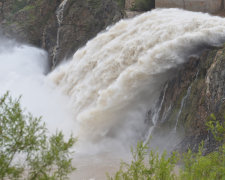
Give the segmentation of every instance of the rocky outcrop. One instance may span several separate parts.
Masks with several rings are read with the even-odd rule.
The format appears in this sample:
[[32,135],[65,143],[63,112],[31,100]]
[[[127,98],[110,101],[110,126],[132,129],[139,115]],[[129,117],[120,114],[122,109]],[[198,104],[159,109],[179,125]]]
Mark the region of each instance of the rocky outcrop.
[[[198,145],[201,141],[205,141],[205,151],[208,152],[214,150],[218,146],[211,133],[207,130],[206,123],[208,120],[211,113],[214,113],[219,121],[224,121],[225,109],[225,44],[223,47],[219,48],[210,49],[203,51],[199,57],[191,57],[189,61],[184,66],[180,67],[174,78],[167,82],[158,103],[160,104],[163,96],[163,101],[162,106],[159,111],[159,116],[157,122],[157,127],[154,131],[153,136],[160,137],[163,139],[167,138],[166,141],[172,141],[176,139],[176,144],[174,147],[174,142],[172,149],[178,149],[185,152],[189,147],[190,148],[196,151],[198,149]],[[179,139],[175,138],[179,137]]]
[[[73,54],[75,50],[86,44],[86,42],[108,26],[116,22],[122,18],[122,13],[115,2],[111,0],[82,0],[76,1],[72,0],[68,0],[67,4],[65,5],[64,14],[62,25],[60,28],[59,40],[60,46],[58,54],[56,61],[58,62],[65,57],[69,57]],[[51,38],[51,34],[52,30],[58,28],[54,28],[55,23],[54,25],[50,25],[45,27],[45,36],[44,34],[45,41],[43,47],[49,51],[52,55],[52,44],[56,42],[47,43],[53,40],[57,40]]]
[[125,9],[129,10],[134,6],[135,0],[125,0]]
[[60,25],[60,27],[56,15],[57,10],[63,1],[61,0],[0,0],[0,26],[6,36],[13,37],[20,41],[32,44],[45,49],[49,52],[51,63],[53,65],[52,59],[54,55],[56,65],[61,60],[70,56],[80,47],[86,43],[89,39],[93,38],[96,34],[104,29],[111,24],[114,23],[124,16],[117,4],[115,0],[68,0],[66,3],[62,13],[63,19]]
[[50,19],[55,19],[55,11],[57,7],[60,3],[59,0],[45,0],[47,1],[40,0],[34,1],[36,0],[24,0],[20,1],[16,0],[9,0],[5,1],[3,0],[2,14],[1,16],[2,20],[0,25],[3,30],[5,35],[11,37],[16,38],[17,40],[29,43],[39,47],[41,47],[42,43],[42,33],[45,25],[51,23],[55,23],[50,21]]

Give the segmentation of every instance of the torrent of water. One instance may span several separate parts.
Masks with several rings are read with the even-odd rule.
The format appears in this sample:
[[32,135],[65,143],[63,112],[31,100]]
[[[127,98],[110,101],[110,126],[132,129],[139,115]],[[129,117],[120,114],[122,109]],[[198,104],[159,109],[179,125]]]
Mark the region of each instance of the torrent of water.
[[56,11],[56,15],[58,26],[57,31],[56,44],[53,49],[52,65],[53,69],[55,67],[57,62],[56,63],[57,59],[55,58],[57,58],[60,42],[60,29],[63,21],[64,9],[66,4],[68,0],[63,0],[59,6],[58,7]]
[[134,142],[141,138],[142,134],[140,133],[145,127],[144,119],[146,114],[149,109],[153,109],[154,105],[158,98],[164,84],[166,80],[172,76],[171,69],[175,68],[186,61],[188,56],[197,52],[206,45],[216,45],[224,41],[225,35],[225,23],[224,19],[201,13],[185,11],[177,9],[157,9],[128,20],[122,20],[102,33],[86,44],[86,46],[76,52],[71,61],[60,66],[50,74],[49,78],[54,82],[63,93],[71,98],[71,103],[74,110],[74,120],[79,123],[79,137],[93,142],[98,142],[102,140],[118,139],[125,144]]
[[[47,59],[46,52],[30,46],[17,44],[13,41],[1,39],[0,44],[0,91],[2,95],[7,89],[16,97],[22,94],[22,104],[35,116],[42,116],[50,129],[62,129],[66,133],[73,131],[79,138],[76,148],[77,164],[77,170],[75,176],[79,179],[87,179],[93,177],[100,179],[105,179],[105,172],[99,171],[95,174],[89,174],[90,165],[96,169],[101,165],[105,165],[109,156],[119,163],[118,154],[124,158],[130,150],[130,146],[147,136],[142,132],[148,128],[145,119],[147,112],[155,107],[155,103],[159,98],[164,86],[165,82],[174,75],[176,68],[188,60],[188,56],[196,53],[206,45],[217,45],[225,41],[225,19],[206,14],[175,9],[157,9],[128,20],[122,20],[98,35],[75,53],[72,59],[61,65],[46,77]],[[66,0],[57,9],[57,18],[60,27],[63,20],[63,10],[66,4]],[[119,167],[112,160],[108,171],[112,166]],[[56,51],[59,44],[59,33],[58,31]],[[85,163],[91,155],[92,163]],[[156,112],[160,112],[161,102],[159,108]],[[79,175],[83,168],[84,173]],[[157,118],[153,121],[157,124]]]

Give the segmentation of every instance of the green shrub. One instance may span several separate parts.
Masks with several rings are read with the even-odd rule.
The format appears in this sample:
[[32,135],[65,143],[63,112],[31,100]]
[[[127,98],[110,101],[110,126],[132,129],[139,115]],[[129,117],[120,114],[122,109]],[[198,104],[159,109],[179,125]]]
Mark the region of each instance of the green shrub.
[[135,0],[134,5],[132,9],[132,10],[139,11],[147,11],[152,9],[155,8],[155,0]]
[[178,160],[178,156],[174,153],[169,157],[167,157],[167,153],[165,151],[161,156],[156,152],[151,150],[149,154],[148,158],[146,158],[148,147],[141,142],[137,144],[137,148],[134,152],[132,149],[132,156],[133,158],[130,164],[123,162],[122,162],[119,170],[115,175],[114,177],[108,177],[109,180],[146,180],[150,179],[155,180],[171,180],[175,179],[176,176],[173,170],[175,165]]
[[76,139],[71,136],[66,142],[62,133],[63,132],[57,132],[51,136],[47,136],[47,130],[44,123],[41,123],[41,118],[35,118],[30,114],[25,114],[20,105],[20,98],[15,100],[10,97],[7,92],[3,97],[0,98],[0,180],[9,179],[17,179],[40,180],[48,180],[67,179],[69,173],[76,169],[72,166],[72,162],[71,156],[73,152],[69,149],[75,144]]
[[[130,164],[122,162],[120,168],[113,177],[108,177],[108,179],[113,180],[177,180],[225,180],[225,144],[222,144],[217,151],[208,154],[204,156],[203,151],[204,144],[202,143],[200,144],[199,149],[197,153],[192,152],[190,149],[179,158],[178,154],[174,153],[168,157],[165,151],[160,157],[158,153],[153,151],[147,152],[148,147],[143,145],[143,143],[138,143],[136,151],[132,151],[133,159]],[[216,140],[225,143],[225,122],[222,123],[216,120],[215,116],[212,113],[210,121],[208,121],[206,125],[213,134]],[[180,171],[176,173],[175,166],[179,167]],[[149,158],[145,158],[147,154],[149,154]],[[180,158],[179,165],[176,164]]]
[[[212,133],[214,137],[217,141],[224,142],[225,140],[225,121],[223,123],[222,123],[218,121],[217,120],[214,114],[211,114],[207,123],[206,124],[207,128],[208,126],[208,131],[209,129]],[[224,121],[225,119],[225,118],[224,116]]]
[[183,162],[184,166],[182,170],[181,168],[179,179],[186,180],[224,180],[225,178],[225,145],[224,145],[218,149],[220,150],[211,153],[205,156],[204,157],[202,153],[203,149],[203,142],[199,149],[198,153],[194,153],[190,150],[186,153],[184,155]]

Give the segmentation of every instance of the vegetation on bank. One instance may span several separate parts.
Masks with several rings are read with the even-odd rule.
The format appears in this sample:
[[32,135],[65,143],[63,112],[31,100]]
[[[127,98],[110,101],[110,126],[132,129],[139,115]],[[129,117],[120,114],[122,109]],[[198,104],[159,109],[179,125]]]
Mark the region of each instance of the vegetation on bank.
[[35,118],[30,114],[25,113],[20,104],[20,99],[12,99],[7,92],[3,97],[0,98],[0,180],[9,179],[16,179],[39,180],[64,180],[68,178],[68,174],[76,169],[72,166],[72,160],[71,156],[73,152],[72,152],[71,148],[77,140],[71,136],[68,140],[64,140],[64,136],[61,132],[57,132],[51,136],[49,135],[44,123],[41,122],[41,118]]
[[107,176],[109,180],[224,180],[225,178],[225,120],[223,123],[216,120],[215,116],[212,113],[210,121],[207,122],[207,126],[214,136],[214,137],[221,145],[218,150],[210,153],[206,155],[203,155],[203,150],[204,144],[199,145],[199,149],[197,153],[195,153],[190,150],[182,155],[174,152],[169,155],[165,152],[160,156],[157,152],[152,150],[149,152],[147,146],[142,143],[138,143],[135,151],[132,150],[133,160],[129,163],[121,162],[120,169],[115,173],[114,177]]
[[[7,92],[0,100],[0,180],[9,179],[46,180],[61,180],[68,179],[68,175],[76,169],[72,166],[72,147],[76,141],[72,136],[65,142],[62,132],[57,132],[53,135],[49,136],[44,123],[41,122],[41,118],[35,118],[30,114],[25,113],[20,104],[20,99],[12,99]],[[108,176],[108,180],[184,180],[225,180],[225,121],[219,122],[212,113],[206,125],[220,145],[217,151],[212,152],[206,155],[203,155],[204,144],[199,145],[199,149],[197,153],[190,150],[182,155],[175,152],[171,154],[164,153],[160,154],[156,151],[152,150],[149,152],[148,146],[138,142],[136,150],[131,150],[133,158],[131,163],[121,162],[120,168],[113,177]]]

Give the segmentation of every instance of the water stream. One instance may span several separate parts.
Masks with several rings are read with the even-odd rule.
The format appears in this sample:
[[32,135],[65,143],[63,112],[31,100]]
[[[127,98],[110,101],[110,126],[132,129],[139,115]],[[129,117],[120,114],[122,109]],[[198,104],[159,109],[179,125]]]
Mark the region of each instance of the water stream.
[[[149,139],[154,126],[149,128],[145,121],[146,113],[154,107],[162,91],[163,97],[155,114],[153,122],[155,126],[165,98],[166,87],[165,83],[173,74],[174,70],[188,60],[189,55],[195,54],[197,49],[206,45],[216,45],[225,41],[225,22],[223,18],[215,17],[206,14],[175,9],[157,9],[128,20],[122,20],[98,35],[75,53],[72,60],[59,66],[51,73],[46,76],[47,63],[47,52],[27,45],[22,45],[10,40],[0,37],[0,92],[2,96],[8,89],[15,98],[22,94],[22,105],[35,116],[42,116],[51,132],[57,129],[62,129],[66,135],[72,133],[80,138],[75,147],[76,153],[74,163],[78,169],[70,179],[89,179],[93,178],[104,179],[106,171],[117,169],[121,158],[129,160],[130,147],[135,145],[137,141]],[[57,10],[58,28],[55,60],[60,43],[59,39],[60,29],[63,19],[63,10],[67,1],[64,0]],[[191,86],[181,104],[181,111],[187,97],[191,90]],[[146,128],[150,130],[146,134],[142,134]]]
[[184,107],[186,103],[186,101],[190,95],[193,83],[195,82],[198,77],[199,71],[200,70],[198,70],[195,76],[194,80],[188,88],[187,91],[186,95],[182,98],[181,105],[176,118],[176,122],[174,130],[176,133],[177,129],[177,128],[180,116]]
[[164,86],[162,99],[159,106],[157,106],[154,108],[154,112],[152,116],[152,120],[153,126],[150,127],[146,137],[144,141],[144,144],[147,144],[149,141],[154,130],[157,125],[157,123],[159,119],[160,112],[161,112],[165,97],[166,92],[168,87],[168,83],[167,82],[165,86]]
[[64,9],[65,6],[68,0],[63,0],[59,6],[56,11],[56,15],[58,26],[57,31],[56,44],[54,48],[53,49],[52,65],[53,69],[56,65],[57,61],[57,57],[60,44],[60,29],[63,21]]

